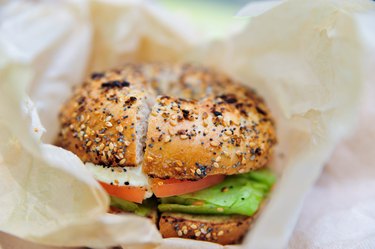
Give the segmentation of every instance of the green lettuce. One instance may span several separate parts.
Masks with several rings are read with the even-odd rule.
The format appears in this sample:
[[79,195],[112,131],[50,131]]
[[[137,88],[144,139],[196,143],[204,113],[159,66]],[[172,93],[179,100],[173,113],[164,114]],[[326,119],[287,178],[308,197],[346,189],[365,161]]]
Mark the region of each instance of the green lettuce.
[[244,174],[229,176],[221,183],[206,189],[192,193],[183,195],[161,198],[161,203],[158,207],[159,211],[164,212],[176,212],[198,214],[238,214],[250,216],[254,214],[258,209],[262,201],[266,196],[276,179],[273,173],[266,169],[262,169]]

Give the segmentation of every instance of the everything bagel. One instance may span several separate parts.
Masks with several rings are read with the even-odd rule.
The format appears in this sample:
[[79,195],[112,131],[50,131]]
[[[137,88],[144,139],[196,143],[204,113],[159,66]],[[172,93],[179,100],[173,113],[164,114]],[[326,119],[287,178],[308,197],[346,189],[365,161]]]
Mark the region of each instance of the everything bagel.
[[[257,188],[268,177],[254,173],[247,173],[263,167],[270,161],[276,140],[275,124],[269,110],[264,101],[256,92],[216,70],[192,64],[177,64],[161,63],[133,64],[129,63],[120,68],[91,74],[82,85],[75,89],[73,95],[62,108],[59,117],[61,128],[56,144],[76,154],[82,161],[91,165],[98,180],[105,183],[106,189],[111,196],[120,191],[114,187],[133,189],[140,187],[152,191],[158,197],[167,197],[158,200],[162,205],[159,211],[169,213],[169,219],[163,219],[160,224],[166,227],[167,221],[178,223],[177,213],[215,215],[221,212],[227,214],[251,216],[257,209],[250,212],[241,209],[235,210],[234,205],[240,205],[234,197],[232,207],[228,209],[226,202],[203,200],[204,204],[197,208],[191,197],[183,196],[190,193],[189,189],[206,191],[208,186],[214,189],[220,181],[226,191],[217,190],[220,196],[224,192],[232,193],[231,186],[223,184],[227,181],[234,181],[240,189],[244,186]],[[238,241],[250,226],[248,221],[236,234],[236,239],[215,240],[223,243]],[[266,186],[259,189],[258,207],[273,182],[267,180]],[[167,229],[160,229],[168,232],[167,236],[189,237],[182,232],[171,232],[174,226],[169,225]],[[171,194],[158,193],[159,185],[173,187]],[[144,199],[153,195],[143,193],[140,198],[122,198],[140,203]],[[239,198],[247,203],[250,193],[245,189],[241,189],[243,195]],[[216,233],[220,233],[220,221],[214,224]],[[196,238],[210,240],[211,235],[196,236]],[[240,221],[226,220],[225,224],[235,224]],[[116,208],[123,206],[122,201],[116,200]],[[133,180],[140,175],[144,176],[144,180]],[[209,225],[210,219],[205,218],[204,224]],[[233,178],[224,178],[224,176],[237,175]],[[155,178],[159,184],[153,184]],[[190,229],[189,234],[195,232]]]

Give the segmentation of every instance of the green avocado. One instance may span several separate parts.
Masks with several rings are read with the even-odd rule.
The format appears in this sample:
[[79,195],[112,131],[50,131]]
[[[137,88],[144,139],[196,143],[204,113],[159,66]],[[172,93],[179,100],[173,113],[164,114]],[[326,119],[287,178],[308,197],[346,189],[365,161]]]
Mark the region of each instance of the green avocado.
[[184,195],[161,198],[161,203],[158,207],[159,211],[164,212],[175,212],[197,214],[238,214],[250,216],[254,214],[258,209],[262,201],[266,196],[276,179],[275,175],[267,169],[260,170],[243,174],[226,177],[224,181],[212,187],[196,192]]
[[118,208],[127,212],[131,212],[137,214],[137,215],[146,217],[150,214],[152,210],[152,206],[156,206],[155,205],[154,201],[149,199],[145,200],[142,204],[139,204],[128,201],[112,196],[110,196],[110,205],[114,207]]

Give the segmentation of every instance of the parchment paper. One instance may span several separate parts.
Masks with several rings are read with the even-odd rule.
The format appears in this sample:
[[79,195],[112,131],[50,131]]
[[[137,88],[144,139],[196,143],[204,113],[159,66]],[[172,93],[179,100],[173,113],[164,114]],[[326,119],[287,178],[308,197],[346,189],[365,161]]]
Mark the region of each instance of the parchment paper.
[[346,249],[358,248],[365,249],[371,249],[375,247],[375,157],[375,148],[374,144],[375,138],[375,76],[374,72],[375,64],[375,10],[368,13],[358,16],[362,40],[365,47],[365,84],[362,97],[360,114],[354,132],[337,146],[322,174],[312,190],[307,195],[303,205],[301,214],[288,245],[289,249],[329,249],[333,248]]
[[[270,105],[277,122],[279,142],[273,166],[280,177],[268,204],[244,243],[247,248],[280,248],[285,245],[296,221],[304,195],[314,182],[336,144],[349,130],[355,118],[362,85],[361,64],[361,51],[354,14],[372,7],[368,1],[309,0],[292,0],[284,2],[257,16],[252,16],[246,28],[234,36],[218,41],[204,42],[185,25],[180,24],[178,18],[149,2],[137,1],[94,1],[73,0],[61,2],[10,2],[2,6],[0,36],[0,230],[35,242],[52,245],[101,247],[126,243],[125,248],[222,248],[209,243],[177,239],[162,240],[157,230],[149,220],[132,215],[114,216],[105,213],[108,206],[108,197],[87,171],[80,160],[71,153],[49,144],[58,131],[57,115],[60,105],[69,95],[72,86],[81,82],[85,74],[94,69],[100,70],[119,65],[127,61],[144,61],[167,60],[196,61],[217,67],[257,89]],[[253,14],[249,7],[239,13],[243,16]]]

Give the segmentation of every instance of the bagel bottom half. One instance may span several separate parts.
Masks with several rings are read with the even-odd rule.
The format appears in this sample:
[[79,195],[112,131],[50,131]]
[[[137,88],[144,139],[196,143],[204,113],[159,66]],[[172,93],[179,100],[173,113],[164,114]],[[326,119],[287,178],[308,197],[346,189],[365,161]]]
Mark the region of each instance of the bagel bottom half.
[[162,213],[159,222],[159,228],[161,233],[164,238],[176,237],[190,239],[212,242],[218,243],[224,245],[240,243],[242,239],[250,227],[255,216],[229,215],[231,216],[223,215],[196,215],[177,213],[167,213]]

